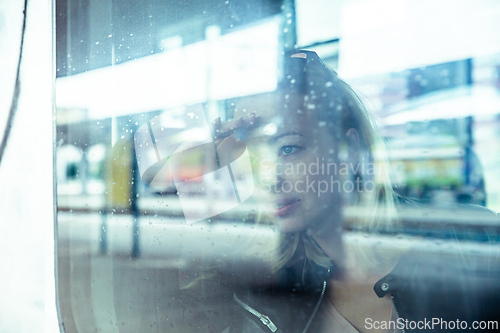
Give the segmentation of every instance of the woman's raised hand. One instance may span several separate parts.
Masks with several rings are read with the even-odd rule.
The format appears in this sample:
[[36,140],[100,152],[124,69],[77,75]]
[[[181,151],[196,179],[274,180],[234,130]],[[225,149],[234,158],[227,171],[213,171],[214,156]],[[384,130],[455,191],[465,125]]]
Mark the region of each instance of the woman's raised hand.
[[247,129],[256,126],[257,120],[255,113],[248,114],[248,116],[223,122],[218,118],[211,123],[212,136],[215,142],[218,167],[227,165],[239,157],[243,153],[246,148],[246,144],[244,142],[237,139],[234,134],[237,130]]
[[247,116],[236,119],[232,119],[224,122],[221,122],[220,116],[212,122],[210,126],[213,137],[217,146],[218,146],[227,138],[233,135],[238,129],[249,128],[253,127],[257,124],[257,119],[255,113],[252,113]]

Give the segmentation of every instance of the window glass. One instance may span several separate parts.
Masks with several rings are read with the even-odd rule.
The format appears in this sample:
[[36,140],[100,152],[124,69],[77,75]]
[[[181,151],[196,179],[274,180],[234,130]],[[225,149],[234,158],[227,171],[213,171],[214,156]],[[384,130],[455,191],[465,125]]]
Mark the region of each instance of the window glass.
[[500,307],[500,186],[500,27],[497,19],[500,6],[494,1],[290,1],[166,1],[62,0],[56,1],[56,123],[57,239],[59,312],[66,332],[408,332],[426,329],[498,329]]

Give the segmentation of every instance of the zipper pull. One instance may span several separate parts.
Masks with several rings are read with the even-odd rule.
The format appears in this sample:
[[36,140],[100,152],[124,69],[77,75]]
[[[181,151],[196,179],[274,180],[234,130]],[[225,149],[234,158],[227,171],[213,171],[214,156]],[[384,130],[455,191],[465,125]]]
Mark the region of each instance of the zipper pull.
[[271,321],[269,317],[262,314],[253,308],[246,304],[241,301],[236,295],[237,294],[233,294],[233,296],[234,300],[238,303],[247,311],[261,320],[261,322],[269,328],[273,333],[277,331],[277,326]]
[[259,318],[263,324],[267,326],[272,332],[276,332],[277,330],[277,329],[276,325],[269,319],[270,318],[264,315],[260,315],[262,316]]

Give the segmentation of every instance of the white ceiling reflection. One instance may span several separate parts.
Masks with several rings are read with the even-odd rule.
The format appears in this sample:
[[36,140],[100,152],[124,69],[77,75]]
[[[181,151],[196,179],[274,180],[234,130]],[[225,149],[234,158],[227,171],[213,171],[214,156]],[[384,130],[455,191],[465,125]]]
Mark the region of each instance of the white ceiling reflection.
[[390,115],[380,118],[381,122],[385,125],[392,125],[403,124],[409,122],[418,122],[439,119],[461,118],[471,116],[482,116],[500,114],[500,94],[497,89],[490,87],[485,87],[478,86],[474,87],[463,87],[446,91],[439,92],[406,101],[391,108],[385,111]]
[[364,1],[347,1],[342,9],[341,20],[341,35],[339,55],[339,74],[344,78],[355,78],[367,75],[394,72],[406,69],[499,53],[500,49],[500,2],[496,0],[372,0]]
[[278,76],[278,54],[280,38],[280,18],[272,18],[247,28],[205,41],[109,67],[101,68],[84,73],[56,79],[56,107],[62,108],[88,109],[88,118],[99,119],[135,113],[166,109],[203,102],[271,91],[277,88]]

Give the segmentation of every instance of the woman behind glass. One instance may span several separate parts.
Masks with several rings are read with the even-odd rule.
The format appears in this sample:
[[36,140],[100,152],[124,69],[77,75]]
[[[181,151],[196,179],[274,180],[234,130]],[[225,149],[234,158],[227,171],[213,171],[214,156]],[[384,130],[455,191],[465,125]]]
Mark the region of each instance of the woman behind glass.
[[[472,320],[494,317],[495,310],[483,307],[487,294],[475,283],[476,272],[464,273],[462,261],[444,262],[442,258],[408,250],[410,241],[396,237],[399,232],[393,193],[380,139],[374,129],[374,124],[360,100],[348,85],[338,78],[335,72],[328,69],[313,51],[294,51],[285,55],[285,70],[282,83],[276,92],[241,98],[234,102],[234,120],[222,124],[218,120],[213,125],[220,156],[229,156],[246,145],[252,161],[255,186],[253,197],[258,206],[257,222],[273,224],[281,233],[280,254],[273,264],[281,283],[272,288],[235,292],[234,299],[246,320],[239,320],[231,332],[279,331],[290,332],[384,332],[413,331],[404,321],[417,322],[439,318],[443,321]],[[433,326],[432,331],[438,331],[445,326]],[[414,331],[425,330],[429,327],[416,327]],[[346,228],[356,232],[345,233]]]

